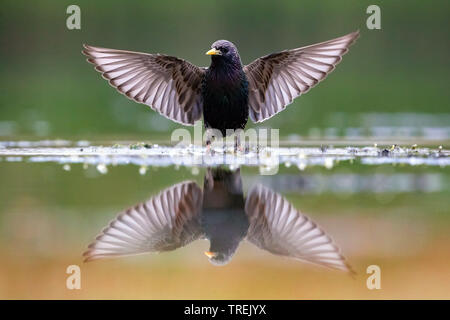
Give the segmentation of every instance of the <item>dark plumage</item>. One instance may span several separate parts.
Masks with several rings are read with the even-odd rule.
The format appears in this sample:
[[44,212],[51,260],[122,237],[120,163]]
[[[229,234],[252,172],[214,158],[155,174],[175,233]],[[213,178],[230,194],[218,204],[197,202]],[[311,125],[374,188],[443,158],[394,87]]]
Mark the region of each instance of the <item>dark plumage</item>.
[[213,265],[225,265],[230,261],[237,249],[240,243],[246,235],[249,227],[249,222],[244,210],[245,204],[243,194],[240,170],[232,171],[224,170],[220,169],[208,169],[204,180],[203,203],[203,208],[201,216],[201,226],[206,238],[210,240],[210,249],[205,253]]
[[261,122],[281,111],[297,97],[306,92],[326,77],[342,59],[348,48],[359,36],[359,31],[332,40],[300,48],[278,52],[257,59],[243,67],[236,47],[230,41],[220,40],[213,43],[211,50],[206,53],[212,56],[210,68],[201,68],[179,58],[160,54],[151,54],[95,47],[85,45],[84,53],[95,67],[118,91],[137,102],[145,104],[171,120],[190,126],[203,115],[205,127],[218,130],[224,135],[227,129],[244,129],[249,115],[254,122]]
[[213,43],[211,53],[212,60],[210,67],[206,70],[204,79],[202,85],[203,108],[204,122],[206,128],[217,129],[221,132],[222,136],[226,136],[226,130],[229,129],[235,130],[240,129],[244,129],[248,119],[248,82],[244,71],[243,70],[240,58],[236,48],[231,42],[224,40],[220,40]]

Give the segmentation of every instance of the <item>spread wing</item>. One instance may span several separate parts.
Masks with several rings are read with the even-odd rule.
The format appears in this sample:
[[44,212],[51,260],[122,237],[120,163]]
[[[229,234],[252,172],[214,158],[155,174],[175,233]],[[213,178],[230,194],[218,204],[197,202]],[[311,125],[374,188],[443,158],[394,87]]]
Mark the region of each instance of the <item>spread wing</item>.
[[345,271],[353,272],[350,267],[346,264],[345,259],[340,253],[338,248],[327,234],[311,220],[297,210],[284,198],[280,195],[260,185],[258,185],[251,189],[246,201],[245,210],[248,216],[250,225],[246,239],[258,247],[274,254],[298,259],[315,264]]
[[201,118],[202,110],[201,84],[205,70],[179,58],[158,54],[150,54],[96,47],[85,45],[83,52],[88,58],[88,62],[94,64],[96,70],[100,72],[105,79],[122,94],[135,101],[147,105],[164,116],[176,122],[191,126],[197,120]]
[[83,254],[85,261],[89,261],[101,258],[130,255],[153,252],[169,251],[184,246],[202,236],[199,218],[199,214],[202,203],[202,191],[195,182],[184,182],[171,187],[163,191],[158,195],[119,214],[101,233],[93,243],[89,245],[88,250]]
[[335,67],[341,60],[343,55],[347,52],[349,47],[359,37],[359,30],[339,38],[316,44],[300,48],[278,52],[257,59],[243,68],[249,82],[249,94],[250,116],[254,122],[261,122],[273,116],[281,111],[297,97],[306,92],[326,77]]

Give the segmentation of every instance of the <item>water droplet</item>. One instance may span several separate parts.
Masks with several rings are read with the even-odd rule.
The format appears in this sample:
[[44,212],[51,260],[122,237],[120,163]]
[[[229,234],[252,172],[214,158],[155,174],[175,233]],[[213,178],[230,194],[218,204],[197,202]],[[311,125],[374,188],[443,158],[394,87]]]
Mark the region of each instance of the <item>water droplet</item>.
[[106,174],[108,171],[108,169],[106,165],[104,164],[98,164],[96,168],[97,168],[98,171],[102,174]]
[[148,167],[146,166],[141,166],[139,169],[139,174],[141,175],[145,175],[147,171]]
[[332,169],[334,165],[334,162],[332,158],[326,158],[324,162],[324,164],[325,168],[330,169]]
[[303,161],[299,163],[298,166],[299,170],[304,171],[307,165],[306,162]]

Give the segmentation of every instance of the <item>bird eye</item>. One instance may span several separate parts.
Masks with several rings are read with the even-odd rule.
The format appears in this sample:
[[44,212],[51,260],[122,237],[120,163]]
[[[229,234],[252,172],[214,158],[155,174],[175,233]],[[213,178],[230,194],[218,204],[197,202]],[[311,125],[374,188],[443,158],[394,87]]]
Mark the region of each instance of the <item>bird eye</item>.
[[224,53],[227,53],[228,52],[228,48],[224,47],[220,48],[220,51]]

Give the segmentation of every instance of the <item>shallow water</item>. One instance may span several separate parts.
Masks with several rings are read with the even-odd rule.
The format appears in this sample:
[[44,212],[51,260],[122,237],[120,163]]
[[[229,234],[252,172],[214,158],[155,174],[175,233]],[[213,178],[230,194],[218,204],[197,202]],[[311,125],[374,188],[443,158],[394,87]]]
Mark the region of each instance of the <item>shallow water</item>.
[[[275,149],[251,149],[245,153],[217,148],[210,153],[198,146],[174,147],[117,142],[53,141],[0,142],[0,249],[3,259],[0,269],[0,298],[260,298],[275,299],[330,298],[450,298],[450,188],[449,151],[438,146],[386,145],[331,146],[325,143],[285,144]],[[70,264],[81,267],[81,290],[66,289],[67,268]],[[375,264],[381,268],[381,290],[368,290],[366,268]],[[123,254],[128,256],[100,259],[106,256]]]
[[244,151],[234,150],[233,146],[214,148],[208,150],[204,147],[195,145],[183,146],[161,146],[157,144],[137,143],[133,144],[119,143],[110,143],[106,145],[96,145],[86,141],[73,142],[62,140],[54,141],[40,141],[0,142],[0,155],[8,162],[53,162],[63,164],[74,164],[79,163],[104,167],[111,165],[123,165],[154,166],[160,167],[173,165],[180,166],[199,166],[203,167],[223,165],[231,166],[231,169],[242,165],[260,167],[262,172],[266,168],[296,165],[300,170],[304,170],[307,166],[323,166],[327,168],[332,168],[334,164],[342,161],[357,162],[367,165],[394,164],[438,166],[443,167],[450,165],[450,151],[440,147],[436,148],[411,146],[399,146],[395,144],[384,148],[376,145],[368,147],[335,147],[331,145],[310,146],[256,147],[250,147]]

